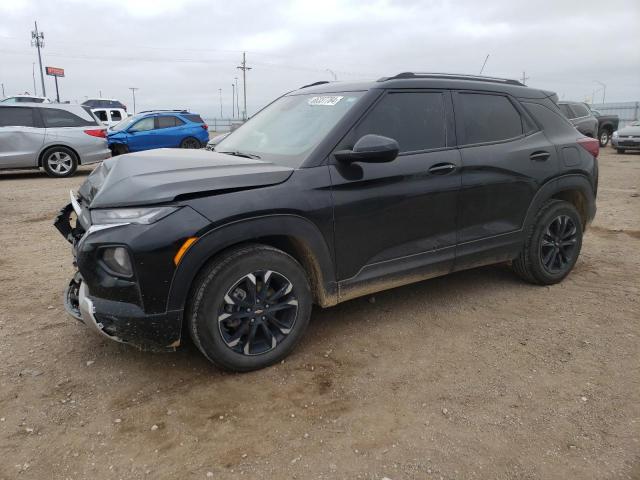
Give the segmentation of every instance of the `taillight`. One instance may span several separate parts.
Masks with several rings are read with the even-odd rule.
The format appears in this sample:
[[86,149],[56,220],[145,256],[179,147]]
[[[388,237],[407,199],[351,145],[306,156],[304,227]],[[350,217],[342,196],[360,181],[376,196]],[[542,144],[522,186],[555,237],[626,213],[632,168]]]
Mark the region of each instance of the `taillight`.
[[600,148],[598,140],[593,138],[588,137],[584,137],[577,140],[577,144],[579,145],[589,152],[593,157],[597,158],[599,154],[599,150]]
[[201,125],[203,129],[208,131],[208,126],[207,124],[203,124]]
[[84,130],[84,134],[85,133],[91,136],[102,138],[106,138],[106,130],[104,129],[90,129],[88,130]]

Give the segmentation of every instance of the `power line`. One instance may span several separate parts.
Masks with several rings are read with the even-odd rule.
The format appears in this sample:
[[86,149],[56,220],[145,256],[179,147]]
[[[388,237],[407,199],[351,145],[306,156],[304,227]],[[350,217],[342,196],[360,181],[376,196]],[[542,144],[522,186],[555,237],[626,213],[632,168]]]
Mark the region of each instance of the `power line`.
[[32,43],[31,41],[32,46],[36,46],[37,48],[41,80],[43,97],[46,97],[46,92],[44,80],[44,75],[42,65],[41,50],[44,46],[44,33],[38,31],[37,22],[34,21],[35,29],[31,33]]
[[244,99],[243,114],[243,120],[247,120],[247,104],[246,81],[246,74],[247,70],[251,70],[252,68],[246,66],[246,52],[243,52],[242,62],[240,66],[235,68],[242,70],[243,80],[243,95]]

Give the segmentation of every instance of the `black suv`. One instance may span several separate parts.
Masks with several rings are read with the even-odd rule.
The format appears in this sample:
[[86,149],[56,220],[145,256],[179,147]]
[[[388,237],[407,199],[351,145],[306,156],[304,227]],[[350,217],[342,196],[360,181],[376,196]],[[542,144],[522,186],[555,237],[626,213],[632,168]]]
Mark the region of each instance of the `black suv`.
[[406,73],[368,83],[347,84],[319,82],[281,96],[217,145],[215,151],[166,149],[125,155],[107,160],[93,172],[57,218],[55,226],[71,242],[78,271],[65,293],[67,311],[106,337],[147,349],[174,349],[187,334],[207,358],[219,366],[243,372],[262,367],[283,359],[303,337],[314,303],[325,308],[356,297],[464,269],[510,261],[518,275],[531,283],[547,285],[561,281],[577,262],[584,229],[596,213],[598,141],[581,136],[558,109],[555,94],[526,87],[516,81],[478,77]]

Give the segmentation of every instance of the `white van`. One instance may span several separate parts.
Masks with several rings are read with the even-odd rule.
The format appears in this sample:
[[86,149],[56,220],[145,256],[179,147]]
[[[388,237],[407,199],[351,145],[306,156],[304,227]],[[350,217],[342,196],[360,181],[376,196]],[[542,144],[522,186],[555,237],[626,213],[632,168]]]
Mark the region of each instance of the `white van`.
[[91,108],[91,112],[97,117],[100,122],[108,127],[111,127],[128,117],[126,110],[119,108]]

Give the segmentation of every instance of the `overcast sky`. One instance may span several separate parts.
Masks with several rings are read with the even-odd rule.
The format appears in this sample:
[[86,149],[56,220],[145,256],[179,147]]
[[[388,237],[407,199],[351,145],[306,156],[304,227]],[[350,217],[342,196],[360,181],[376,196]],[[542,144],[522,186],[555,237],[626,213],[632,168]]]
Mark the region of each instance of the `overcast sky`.
[[[553,90],[566,100],[589,100],[595,92],[595,104],[602,100],[603,89],[596,81],[606,84],[606,101],[640,101],[640,1],[541,0],[374,1],[309,1],[93,0],[1,0],[0,5],[0,79],[7,95],[33,91],[32,62],[36,62],[37,90],[41,95],[36,49],[29,45],[34,19],[45,35],[42,64],[64,68],[67,76],[60,81],[61,99],[82,102],[86,96],[116,98],[132,107],[130,87],[137,87],[137,109],[162,108],[189,108],[211,118],[220,114],[219,89],[222,89],[223,116],[231,115],[232,84],[236,75],[241,86],[241,72],[236,69],[245,50],[250,71],[247,76],[248,109],[250,114],[278,95],[313,81],[334,79],[328,68],[342,81],[373,79],[404,71],[448,72],[478,74],[488,53],[484,75],[518,78],[526,71],[527,85]],[[47,96],[55,98],[53,77],[45,77]]]

